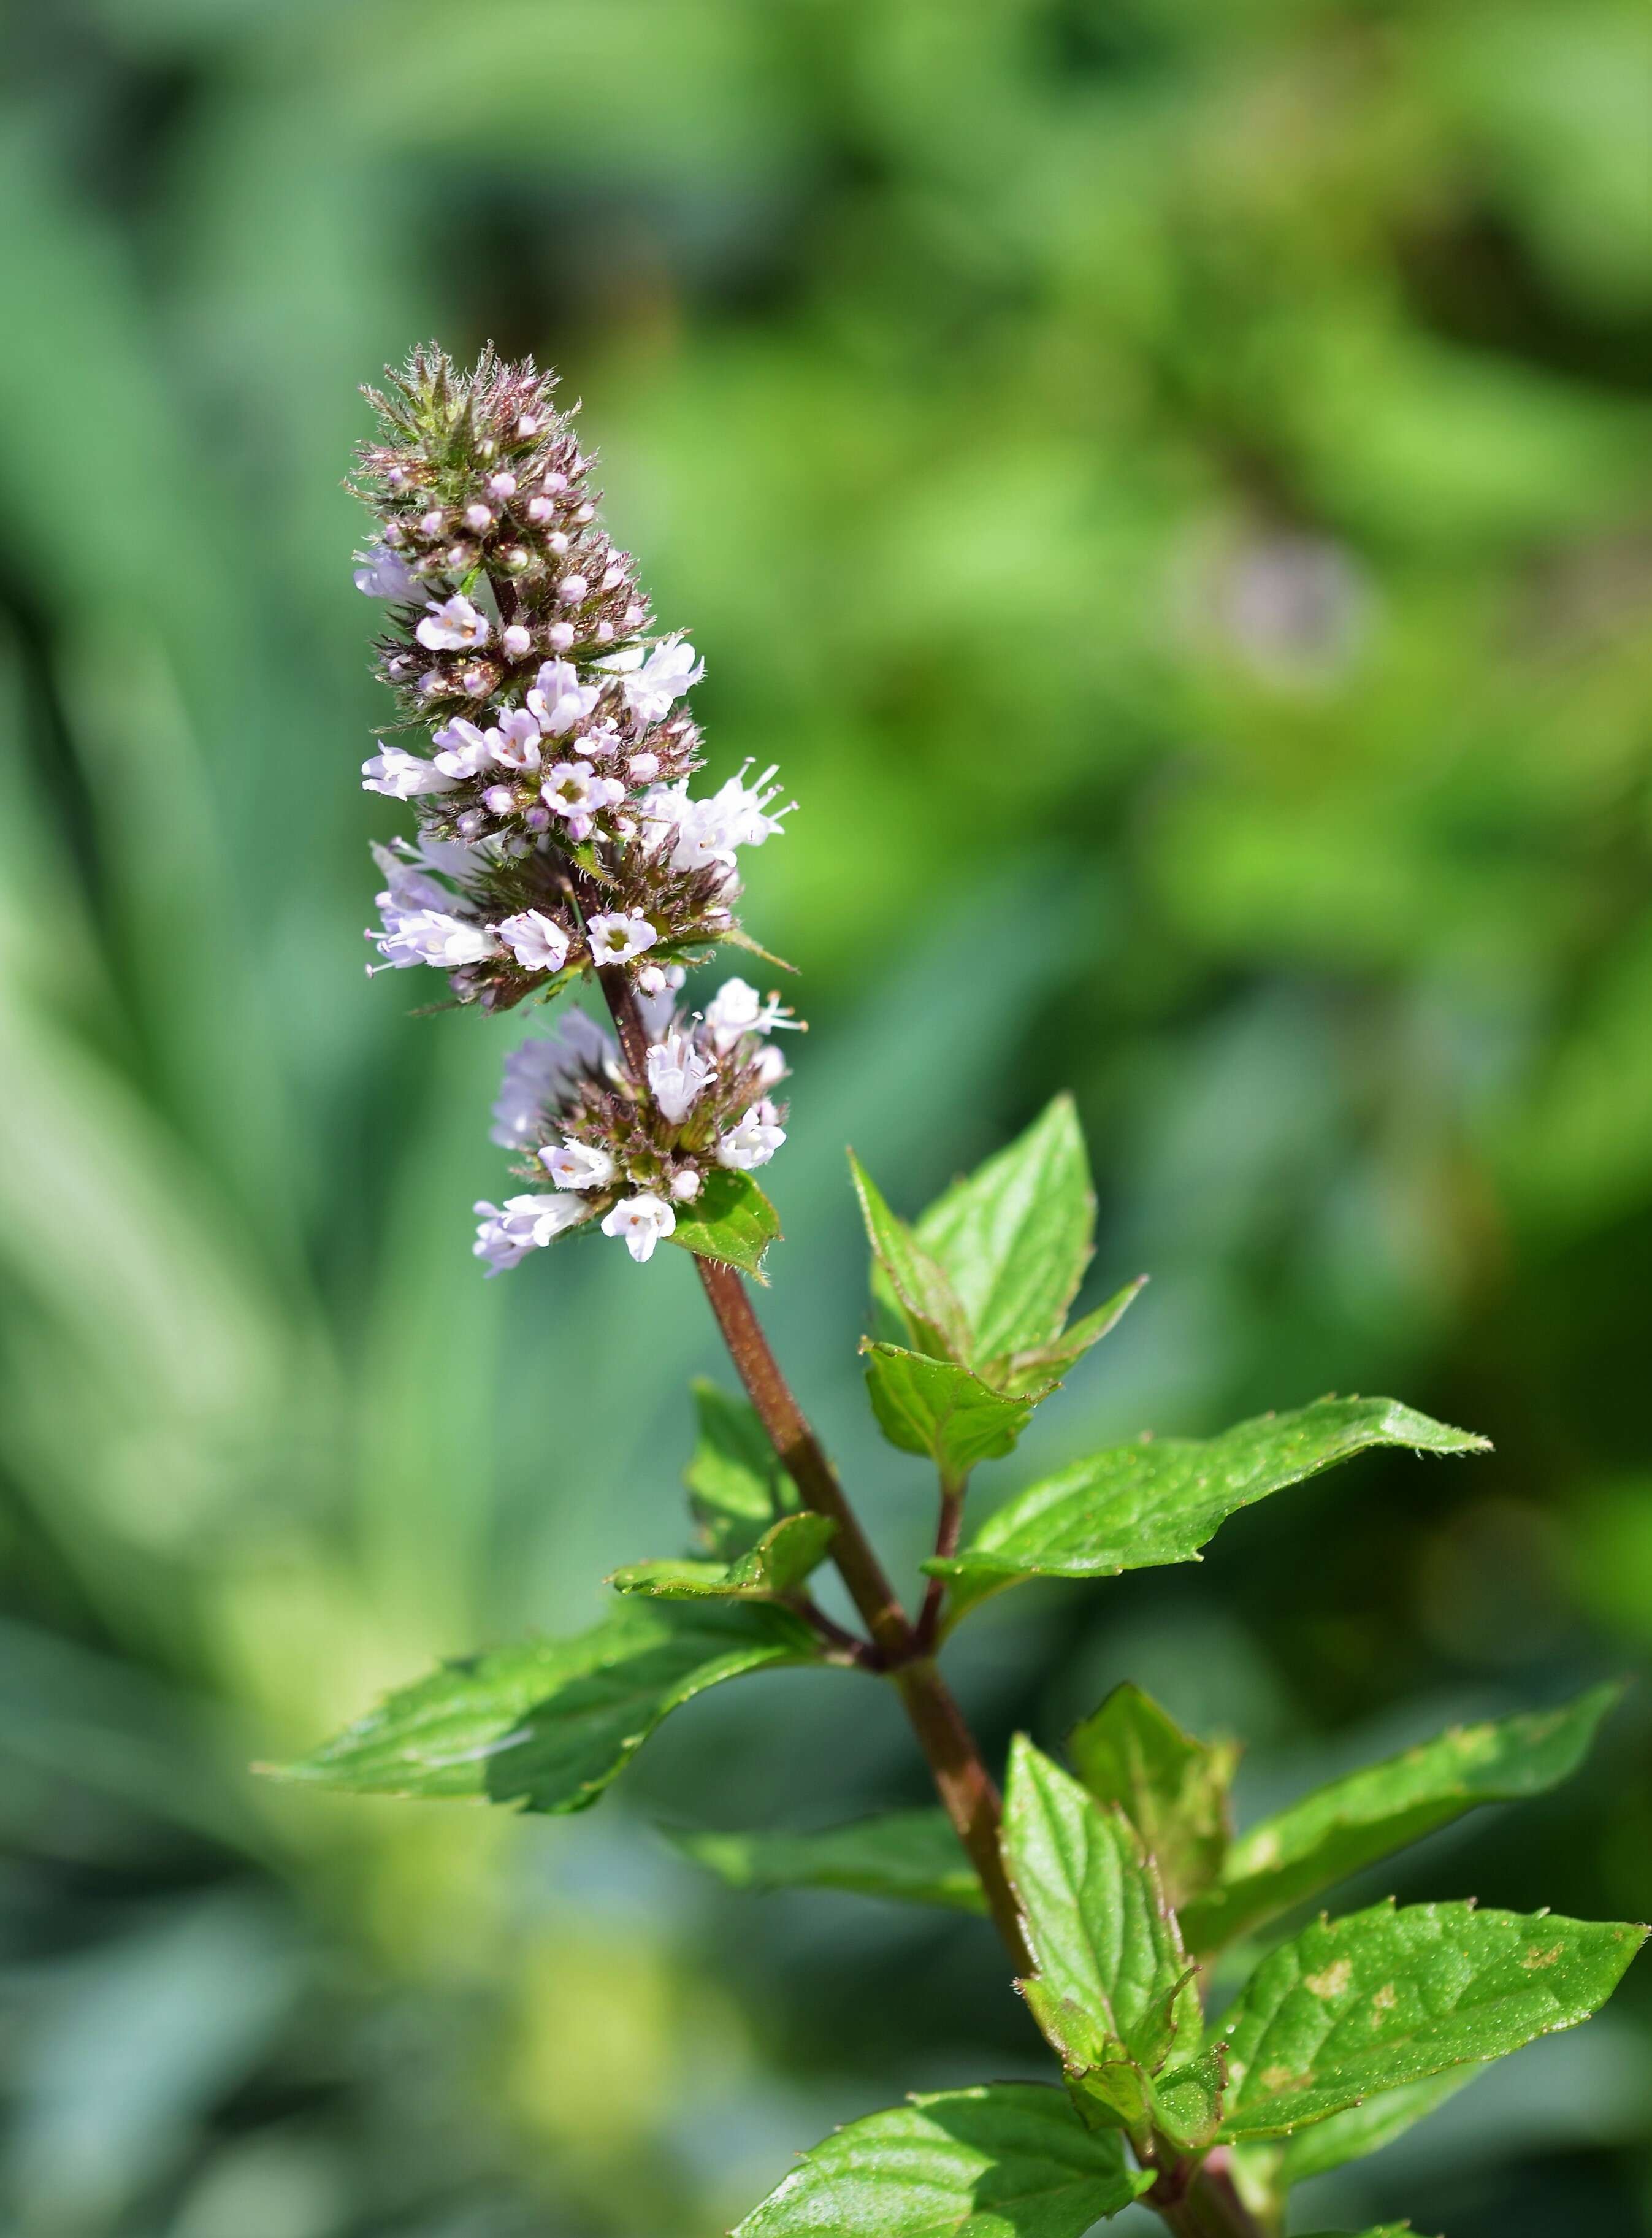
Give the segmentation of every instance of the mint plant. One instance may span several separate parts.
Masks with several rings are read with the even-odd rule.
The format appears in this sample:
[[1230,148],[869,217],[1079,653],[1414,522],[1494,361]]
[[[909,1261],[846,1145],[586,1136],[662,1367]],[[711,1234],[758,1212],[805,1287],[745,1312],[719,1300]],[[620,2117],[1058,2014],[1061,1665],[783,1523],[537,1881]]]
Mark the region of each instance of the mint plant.
[[[605,1620],[578,1638],[499,1648],[439,1667],[281,1776],[367,1793],[478,1798],[558,1814],[589,1808],[670,1713],[709,1687],[779,1665],[823,1665],[896,1689],[933,1778],[938,1804],[818,1834],[687,1834],[681,1849],[735,1886],[821,1885],[965,1910],[990,1920],[1060,2079],[931,2091],[849,2124],[820,2145],[738,2227],[741,2238],[1075,2238],[1140,2200],[1183,2238],[1278,2238],[1292,2184],[1385,2144],[1497,2058],[1587,2017],[1612,1993],[1647,1930],[1446,1903],[1376,1906],[1284,1934],[1214,2019],[1205,2010],[1211,1962],[1351,1875],[1482,1803],[1539,1794],[1576,1767],[1616,1692],[1602,1686],[1562,1709],[1460,1729],[1322,1789],[1235,1837],[1228,1810],[1236,1748],[1190,1736],[1134,1686],[1119,1687],[1067,1739],[1068,1771],[1027,1736],[1014,1741],[1001,1791],[939,1667],[948,1634],[988,1597],[1032,1578],[1090,1579],[1195,1559],[1229,1515],[1373,1447],[1468,1456],[1486,1442],[1386,1399],[1330,1398],[1200,1440],[1145,1438],[1066,1467],[965,1529],[967,1493],[1131,1304],[1139,1283],[1071,1320],[1092,1255],[1095,1200],[1073,1104],[1060,1096],[1021,1138],[909,1222],[850,1157],[871,1260],[866,1391],[882,1434],[935,1469],[937,1533],[915,1606],[896,1592],[770,1347],[751,1301],[781,1223],[756,1175],[783,1144],[784,1006],[735,976],[692,1006],[685,978],[728,945],[765,957],[737,922],[740,852],[783,831],[772,771],[694,795],[704,740],[683,704],[702,666],[684,639],[655,632],[630,558],[606,540],[573,426],[534,367],[484,360],[467,375],[429,348],[373,399],[381,433],[362,450],[360,487],[379,523],[355,579],[389,613],[377,653],[402,720],[432,751],[380,742],[363,785],[414,808],[418,836],[380,848],[378,969],[434,968],[452,1002],[504,1012],[594,979],[609,1023],[576,1009],[508,1056],[493,1131],[527,1188],[478,1208],[477,1253],[494,1275],[568,1237],[602,1234],[645,1264],[663,1242],[691,1253],[744,1396],[702,1384],[689,1486],[693,1552],[622,1569]],[[823,1564],[840,1573],[860,1628],[836,1622],[809,1590]]]

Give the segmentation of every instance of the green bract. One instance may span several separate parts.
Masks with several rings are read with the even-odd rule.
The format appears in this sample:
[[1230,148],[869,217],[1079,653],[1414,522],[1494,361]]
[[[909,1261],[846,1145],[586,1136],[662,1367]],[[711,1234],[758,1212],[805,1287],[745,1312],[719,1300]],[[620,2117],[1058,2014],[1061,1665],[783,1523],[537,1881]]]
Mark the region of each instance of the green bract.
[[998,2084],[916,2096],[909,2104],[852,2122],[804,2155],[801,2165],[738,2227],[734,2238],[1083,2238],[1098,2221],[1115,2215],[1153,2181],[1129,2168],[1118,2133],[1094,2133],[1082,2123],[1063,2093],[1033,2084]]
[[691,1253],[732,1266],[765,1282],[761,1265],[769,1246],[781,1237],[780,1220],[771,1202],[749,1174],[718,1168],[705,1174],[699,1195],[689,1204],[675,1206],[675,1230],[667,1240]]

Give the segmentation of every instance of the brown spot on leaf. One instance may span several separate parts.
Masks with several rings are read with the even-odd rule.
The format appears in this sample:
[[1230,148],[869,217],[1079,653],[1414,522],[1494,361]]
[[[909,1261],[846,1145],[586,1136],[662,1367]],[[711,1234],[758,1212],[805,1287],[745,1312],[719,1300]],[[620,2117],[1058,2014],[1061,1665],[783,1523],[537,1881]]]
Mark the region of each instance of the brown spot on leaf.
[[1556,1962],[1562,1955],[1563,1946],[1558,1943],[1543,1951],[1528,1951],[1522,1956],[1521,1963],[1526,1970],[1535,1971],[1549,1967]]
[[1320,1973],[1305,1977],[1305,1986],[1317,1996],[1326,1999],[1340,1996],[1347,1989],[1351,1979],[1352,1970],[1351,1961],[1345,1957],[1335,1961]]

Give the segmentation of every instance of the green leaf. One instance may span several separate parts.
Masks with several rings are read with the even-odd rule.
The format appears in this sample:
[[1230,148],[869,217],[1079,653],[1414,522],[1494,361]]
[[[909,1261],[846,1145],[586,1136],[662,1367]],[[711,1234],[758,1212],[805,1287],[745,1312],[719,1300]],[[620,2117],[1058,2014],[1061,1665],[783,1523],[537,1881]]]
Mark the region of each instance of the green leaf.
[[1082,1784],[1099,1802],[1120,1805],[1154,1859],[1166,1899],[1176,1911],[1219,1877],[1229,1840],[1228,1791],[1239,1751],[1231,1744],[1206,1745],[1187,1735],[1141,1690],[1126,1682],[1070,1735],[1067,1750]]
[[1609,1682],[1560,1708],[1451,1730],[1408,1751],[1332,1783],[1247,1831],[1230,1849],[1220,1884],[1186,1908],[1181,1922],[1190,1949],[1210,1951],[1355,1871],[1483,1804],[1518,1799],[1544,1791],[1571,1775],[1584,1758],[1602,1718],[1621,1697],[1622,1686]]
[[782,1231],[776,1209],[749,1174],[720,1168],[706,1172],[699,1195],[689,1203],[674,1206],[675,1228],[668,1241],[691,1253],[735,1267],[763,1281],[762,1261],[769,1245],[781,1237]]
[[963,1311],[942,1269],[915,1241],[911,1230],[891,1210],[852,1150],[849,1154],[851,1172],[875,1261],[875,1272],[881,1273],[915,1347],[935,1357],[963,1361],[969,1356],[970,1334]]
[[802,1619],[778,1607],[664,1604],[639,1599],[621,1603],[600,1626],[573,1639],[529,1642],[457,1660],[399,1692],[330,1743],[295,1764],[271,1768],[278,1778],[363,1792],[414,1798],[480,1798],[552,1814],[578,1811],[593,1803],[668,1714],[712,1685],[760,1669],[819,1661],[815,1639]]
[[916,1223],[916,1239],[944,1271],[968,1320],[974,1348],[966,1355],[974,1366],[1054,1341],[1090,1259],[1095,1208],[1084,1143],[1072,1098],[1063,1093],[1016,1142],[949,1189]]
[[1371,2097],[1462,2065],[1504,2056],[1541,2036],[1578,2024],[1609,1996],[1647,1933],[1641,1926],[1580,1922],[1544,1914],[1526,1917],[1450,1902],[1397,1909],[1389,1903],[1334,1922],[1323,1919],[1264,1960],[1222,2021],[1230,2048],[1230,2097],[1221,2135],[1229,2141],[1284,2135]]
[[1097,2221],[1112,2217],[1152,2186],[1152,2176],[1127,2168],[1120,2135],[1087,2130],[1063,2093],[1038,2084],[1008,2083],[926,2095],[848,2125],[818,2146],[735,2231],[732,2238],[1084,2238]]
[[757,1891],[815,1885],[982,1914],[988,1909],[979,1879],[944,1811],[933,1809],[892,1813],[816,1833],[672,1833],[674,1845],[736,1887]]
[[1149,1439],[1095,1455],[1027,1490],[988,1518],[973,1542],[954,1558],[929,1558],[925,1570],[955,1580],[955,1613],[1005,1586],[1034,1577],[1089,1578],[1197,1559],[1199,1549],[1231,1514],[1371,1447],[1392,1446],[1450,1455],[1489,1450],[1486,1440],[1432,1420],[1389,1399],[1325,1399],[1291,1414],[1262,1415],[1211,1440]]
[[1281,2151],[1281,2179],[1289,2187],[1377,2152],[1408,2130],[1484,2072],[1482,2063],[1447,2069],[1414,2083],[1377,2094],[1371,2098],[1297,2133],[1286,2141]]
[[717,1598],[771,1600],[794,1592],[825,1558],[837,1526],[832,1520],[809,1512],[787,1515],[770,1527],[756,1546],[730,1564],[689,1559],[651,1560],[628,1566],[612,1574],[608,1581],[619,1593],[670,1599]]
[[778,1517],[797,1506],[797,1494],[754,1409],[746,1401],[730,1398],[707,1379],[697,1379],[692,1387],[697,1408],[697,1436],[695,1452],[683,1476],[691,1495],[691,1507],[708,1552],[730,1563],[755,1546]]
[[1205,2152],[1213,2143],[1219,2131],[1226,2083],[1226,2049],[1219,2043],[1197,2059],[1156,2078],[1152,2085],[1152,2110],[1154,2128],[1185,2151]]
[[1060,1381],[1083,1354],[1113,1330],[1149,1279],[1143,1275],[1127,1284],[1098,1309],[1069,1326],[1061,1335],[1048,1344],[1016,1352],[1002,1363],[991,1365],[991,1381],[1010,1392],[1031,1391]]
[[902,1450],[933,1459],[946,1485],[958,1487],[979,1462],[1008,1454],[1034,1412],[1036,1400],[1010,1397],[995,1391],[965,1367],[896,1347],[863,1340],[861,1348],[867,1360],[867,1382],[873,1410],[887,1439]]
[[1198,2016],[1181,1994],[1190,1974],[1173,1918],[1140,1839],[1120,1811],[1105,1808],[1022,1735],[1012,1745],[1004,1807],[1003,1844],[1007,1871],[1020,1904],[1038,1976],[1039,1995],[1028,1996],[1036,2016],[1061,2026],[1057,2009],[1069,2006],[1093,2027],[1083,2037],[1064,2026],[1059,2044],[1070,2066],[1101,2065],[1110,2056],[1123,2056],[1152,2073],[1162,2064],[1180,2025]]

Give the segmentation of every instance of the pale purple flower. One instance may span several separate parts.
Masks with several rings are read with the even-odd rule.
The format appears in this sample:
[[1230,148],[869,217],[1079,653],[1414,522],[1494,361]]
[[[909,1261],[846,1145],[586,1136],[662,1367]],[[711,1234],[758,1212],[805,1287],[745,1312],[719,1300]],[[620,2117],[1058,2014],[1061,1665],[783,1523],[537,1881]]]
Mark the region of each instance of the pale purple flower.
[[595,814],[624,798],[624,788],[618,781],[595,775],[589,762],[582,760],[574,763],[558,762],[546,773],[540,794],[546,805],[557,814],[567,819],[571,836],[577,841],[589,836]]
[[560,736],[590,716],[600,695],[601,686],[582,685],[573,664],[555,659],[541,665],[525,705],[545,735]]
[[567,960],[571,944],[568,932],[553,918],[537,910],[527,910],[500,921],[494,929],[525,970],[559,972]]
[[493,1106],[491,1140],[506,1149],[525,1149],[544,1131],[544,1111],[568,1093],[585,1070],[603,1070],[617,1063],[618,1051],[613,1041],[581,1010],[574,1008],[565,1015],[555,1035],[531,1037],[506,1056],[499,1096]]
[[727,1054],[744,1034],[767,1034],[776,1026],[791,1023],[783,1017],[776,999],[771,997],[765,1001],[754,988],[737,976],[725,982],[704,1013],[704,1020],[719,1055]]
[[645,1062],[649,1088],[662,1115],[674,1126],[682,1122],[715,1074],[714,1062],[697,1049],[689,1036],[677,1030],[647,1049]]
[[416,632],[419,641],[432,650],[446,651],[478,649],[488,643],[492,630],[487,620],[465,595],[456,594],[442,603],[429,602],[430,611],[419,623]]
[[615,1169],[613,1158],[606,1150],[566,1137],[559,1144],[539,1150],[539,1156],[559,1190],[586,1191],[604,1187],[612,1179]]
[[613,1208],[602,1221],[602,1233],[611,1237],[623,1237],[633,1260],[642,1264],[651,1259],[657,1241],[674,1234],[677,1218],[669,1202],[644,1191]]
[[387,961],[369,970],[425,964],[451,970],[476,963],[499,953],[499,945],[490,929],[465,920],[443,910],[428,908],[402,910],[387,893],[378,897],[384,930],[367,936]]
[[558,1193],[546,1195],[524,1195],[510,1197],[502,1207],[479,1200],[472,1208],[481,1215],[473,1255],[488,1260],[490,1275],[512,1268],[532,1249],[548,1246],[556,1237],[589,1216],[590,1208],[578,1196]]
[[704,662],[697,661],[692,645],[680,639],[658,646],[641,665],[623,675],[622,689],[627,706],[642,724],[663,721],[677,699],[704,677]]
[[395,603],[408,603],[419,595],[419,583],[402,559],[380,541],[354,555],[359,563],[353,576],[355,587],[365,595]]
[[362,788],[400,801],[419,795],[453,791],[455,780],[432,763],[400,747],[387,746],[380,740],[380,753],[362,764]]
[[533,715],[525,709],[506,708],[499,712],[495,725],[484,734],[492,758],[501,766],[517,770],[537,769],[540,764],[540,728]]
[[778,1126],[776,1108],[764,1098],[749,1109],[734,1129],[719,1137],[717,1152],[718,1162],[728,1169],[748,1171],[763,1166],[771,1159],[785,1140],[784,1131]]
[[639,911],[598,913],[587,921],[587,936],[592,959],[599,965],[629,961],[655,944],[659,936],[652,924]]
[[476,777],[490,763],[491,752],[486,735],[475,725],[466,718],[453,718],[433,734],[433,743],[439,750],[434,757],[434,767],[456,780]]

